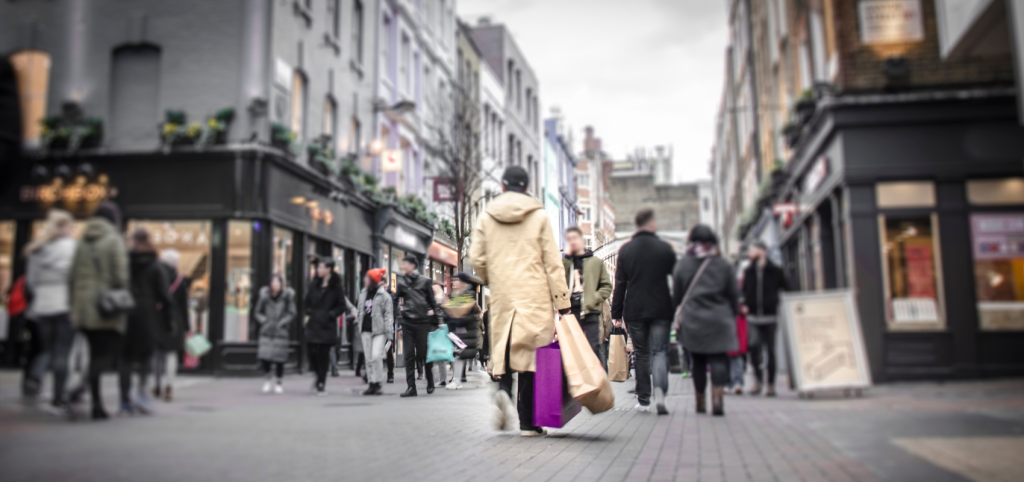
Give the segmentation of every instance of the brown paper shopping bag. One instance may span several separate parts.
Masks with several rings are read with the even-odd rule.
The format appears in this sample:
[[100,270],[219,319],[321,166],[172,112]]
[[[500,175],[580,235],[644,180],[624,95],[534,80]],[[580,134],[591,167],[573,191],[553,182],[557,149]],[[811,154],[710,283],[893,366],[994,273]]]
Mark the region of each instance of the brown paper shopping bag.
[[563,316],[556,321],[556,328],[561,349],[563,368],[569,387],[570,394],[592,413],[596,414],[609,410],[614,406],[615,398],[607,375],[596,354],[594,354],[586,337],[578,323]]
[[613,329],[609,338],[608,375],[610,380],[616,382],[623,382],[627,380],[629,375],[629,363],[626,354],[626,347],[625,334],[619,329]]

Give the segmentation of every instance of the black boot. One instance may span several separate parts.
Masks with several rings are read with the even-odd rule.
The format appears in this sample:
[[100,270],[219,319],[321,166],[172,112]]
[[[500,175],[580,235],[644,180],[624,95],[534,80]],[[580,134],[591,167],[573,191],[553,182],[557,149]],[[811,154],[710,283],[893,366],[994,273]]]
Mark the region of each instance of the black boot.
[[393,375],[389,375],[387,379],[387,383],[394,383],[394,377]]
[[380,388],[380,384],[372,383],[368,387],[368,388],[361,394],[365,396],[374,395],[381,395],[382,393]]
[[331,376],[333,377],[337,377],[339,376],[339,372],[337,367],[336,365],[332,365],[331,368]]
[[101,420],[105,420],[109,419],[109,414],[105,411],[103,407],[96,405],[98,406],[93,406],[91,416],[92,420],[100,421]]
[[400,395],[400,397],[404,398],[409,397],[415,397],[417,396],[417,392],[415,387],[409,387],[405,392]]

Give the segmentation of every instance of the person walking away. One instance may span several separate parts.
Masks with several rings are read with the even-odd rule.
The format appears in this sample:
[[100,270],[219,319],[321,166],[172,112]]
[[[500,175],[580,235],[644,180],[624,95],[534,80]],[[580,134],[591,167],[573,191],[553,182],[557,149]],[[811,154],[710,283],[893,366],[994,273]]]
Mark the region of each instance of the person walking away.
[[622,327],[624,319],[628,334],[633,343],[635,360],[637,411],[650,411],[653,377],[655,405],[658,414],[668,414],[665,399],[668,389],[668,377],[669,363],[667,350],[670,336],[670,330],[674,311],[668,281],[676,261],[676,255],[672,247],[656,235],[657,226],[653,209],[645,208],[637,212],[634,219],[637,230],[629,241],[620,248],[616,265],[615,283],[611,316],[616,327]]
[[99,312],[97,300],[103,290],[129,288],[128,254],[120,235],[121,216],[117,205],[108,200],[99,205],[94,215],[87,221],[81,240],[76,250],[71,275],[71,320],[73,325],[84,332],[88,341],[90,361],[88,379],[92,403],[92,419],[103,420],[110,418],[103,405],[100,380],[102,373],[113,370],[119,363],[128,316],[124,313],[104,315]]
[[154,370],[154,381],[153,396],[168,402],[173,401],[173,387],[177,372],[179,355],[184,351],[184,341],[186,332],[190,331],[188,300],[189,292],[191,285],[191,279],[186,277],[179,272],[180,254],[176,249],[170,248],[163,250],[160,254],[160,262],[166,278],[169,282],[169,294],[172,301],[174,320],[173,326],[158,327],[158,334],[153,364]]
[[578,321],[589,342],[594,353],[600,360],[601,332],[601,314],[603,302],[612,295],[612,284],[606,268],[602,260],[593,256],[593,251],[584,248],[583,231],[574,225],[566,230],[566,252],[563,261],[566,281],[571,293],[570,298],[572,313]]
[[444,308],[447,314],[446,319],[451,333],[458,337],[466,346],[459,351],[455,358],[452,368],[453,376],[446,389],[460,389],[465,381],[465,370],[468,363],[476,358],[479,352],[481,338],[480,321],[481,312],[476,303],[477,287],[483,284],[479,278],[464,272],[459,272],[452,280],[452,295]]
[[[294,290],[286,288],[282,277],[279,273],[273,273],[269,286],[261,288],[254,312],[254,317],[259,326],[259,338],[257,355],[266,378],[261,392],[283,394],[283,370],[288,357],[291,325],[297,315]],[[273,384],[271,377],[272,367],[274,371]]]
[[75,220],[64,210],[51,209],[39,236],[26,246],[25,253],[27,260],[25,287],[33,295],[25,313],[30,323],[35,323],[39,337],[41,352],[32,362],[31,379],[41,382],[47,369],[53,371],[53,390],[49,408],[54,414],[66,414],[68,409],[65,397],[65,389],[68,373],[68,358],[74,337],[74,330],[70,321],[69,279],[77,243],[71,238]]
[[[435,302],[440,306],[444,305],[446,301],[446,297],[442,285],[436,282],[432,282],[432,290]],[[449,363],[447,362],[442,362],[440,363],[435,363],[439,374],[438,382],[436,386],[441,387],[445,387],[448,379],[447,370]],[[438,314],[443,322],[447,323],[448,319],[446,310],[442,309]],[[433,311],[428,311],[429,317],[434,315]]]
[[738,349],[736,319],[739,313],[739,295],[735,275],[731,264],[719,255],[718,239],[707,225],[697,225],[690,230],[686,255],[679,260],[675,267],[673,277],[673,304],[679,308],[681,315],[677,329],[683,344],[690,353],[693,361],[693,380],[695,391],[697,413],[706,413],[707,374],[710,366],[712,390],[712,410],[714,415],[724,415],[724,391],[729,382],[729,371],[727,353]]
[[319,396],[326,395],[326,379],[330,362],[330,351],[337,341],[338,317],[352,307],[345,306],[347,301],[343,294],[340,276],[334,272],[334,260],[322,260],[318,262],[315,275],[311,281],[310,286],[305,298],[305,313],[309,317],[304,331],[311,365],[316,377],[314,387]]
[[493,374],[500,377],[499,390],[495,396],[496,412],[495,425],[501,431],[509,425],[512,395],[513,373],[518,373],[518,393],[516,407],[518,411],[521,437],[545,436],[547,430],[534,425],[533,413],[534,399],[534,373],[536,369],[536,350],[551,343],[554,333],[555,313],[572,318],[568,289],[551,225],[541,204],[526,193],[530,178],[523,167],[509,166],[502,176],[503,193],[494,199],[479,218],[473,232],[470,254],[474,270],[482,283],[491,285],[491,298],[489,304],[490,331]]
[[361,338],[364,349],[368,386],[362,395],[383,395],[382,386],[384,379],[383,359],[387,342],[394,337],[394,328],[393,301],[385,283],[381,282],[386,273],[386,268],[370,269],[363,278],[364,287],[361,291],[358,299],[356,321],[357,332]]
[[[125,415],[135,413],[149,414],[153,411],[146,391],[152,360],[157,350],[158,339],[176,331],[173,299],[169,295],[169,284],[164,270],[158,261],[156,251],[151,242],[149,232],[142,227],[131,233],[131,249],[129,256],[131,293],[135,301],[135,307],[129,314],[119,374],[121,403],[119,413]],[[132,395],[132,374],[138,377],[134,399]]]
[[443,324],[440,307],[435,299],[430,279],[417,273],[419,260],[414,256],[409,254],[402,261],[400,267],[402,274],[397,277],[397,285],[393,300],[393,313],[398,313],[398,300],[401,299],[403,308],[400,315],[402,327],[407,389],[400,397],[417,397],[416,382],[416,364],[424,366],[427,380],[427,394],[433,394],[435,387],[433,373],[433,363],[426,363],[428,334]]
[[[743,291],[744,305],[747,311],[748,329],[756,330],[758,343],[749,350],[751,363],[754,370],[755,386],[747,392],[754,395],[760,394],[764,385],[765,396],[775,397],[776,359],[775,342],[777,330],[777,311],[779,303],[779,294],[790,289],[783,270],[773,263],[767,256],[767,246],[761,241],[755,241],[747,251],[751,262],[745,270],[743,280]],[[764,360],[764,369],[762,369],[762,353]],[[767,380],[765,380],[765,369],[767,373]]]

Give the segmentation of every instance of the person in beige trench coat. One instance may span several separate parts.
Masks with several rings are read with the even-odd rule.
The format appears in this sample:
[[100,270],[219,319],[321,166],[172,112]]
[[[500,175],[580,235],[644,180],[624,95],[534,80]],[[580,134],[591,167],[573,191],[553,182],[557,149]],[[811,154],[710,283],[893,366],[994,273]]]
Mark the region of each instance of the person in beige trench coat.
[[510,417],[512,372],[519,372],[518,409],[522,436],[544,435],[544,430],[533,425],[533,373],[536,369],[536,349],[551,344],[554,333],[555,311],[569,317],[570,299],[559,249],[556,244],[549,220],[540,202],[525,194],[529,181],[526,171],[517,165],[507,168],[502,179],[504,193],[493,200],[479,219],[473,233],[470,255],[475,273],[491,288],[490,313],[490,337],[494,376],[502,376],[495,400],[499,411],[495,419],[497,429],[505,429]]

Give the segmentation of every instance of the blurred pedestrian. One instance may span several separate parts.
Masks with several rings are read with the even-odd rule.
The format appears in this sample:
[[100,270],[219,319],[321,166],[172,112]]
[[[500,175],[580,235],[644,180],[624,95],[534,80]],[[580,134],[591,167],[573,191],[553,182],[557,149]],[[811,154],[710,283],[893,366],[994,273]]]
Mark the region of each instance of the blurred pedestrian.
[[491,286],[491,298],[489,302],[493,374],[501,377],[495,400],[497,411],[495,419],[497,429],[503,430],[508,426],[511,416],[513,372],[519,373],[517,404],[521,437],[545,436],[546,430],[533,424],[534,373],[536,368],[536,349],[552,343],[555,318],[551,315],[557,310],[561,316],[572,317],[564,270],[549,220],[542,205],[525,193],[530,182],[527,172],[521,166],[509,166],[502,176],[503,193],[488,204],[485,214],[480,216],[473,232],[470,255],[475,273],[483,283]]
[[[261,392],[279,394],[283,393],[283,370],[288,357],[291,325],[297,315],[294,290],[284,286],[284,280],[278,272],[271,275],[270,285],[260,289],[259,296],[254,312],[254,319],[259,325],[259,338],[257,355],[266,378]],[[272,380],[271,373],[272,367],[275,372]]]
[[667,352],[673,313],[672,299],[668,282],[676,261],[676,255],[672,247],[656,235],[657,226],[653,209],[645,208],[637,212],[634,219],[637,230],[629,241],[622,245],[618,254],[612,312],[615,326],[621,328],[625,319],[626,328],[634,346],[636,379],[637,411],[650,411],[653,378],[655,406],[658,414],[668,414],[665,399],[668,388],[669,361]]
[[[436,363],[435,361],[435,366],[438,370],[438,387],[445,387],[448,379],[448,368],[449,362],[444,362]],[[432,287],[435,302],[440,306],[443,306],[446,301],[446,297],[441,283],[433,282]],[[448,320],[446,310],[442,309],[438,314],[445,325]],[[427,312],[430,317],[435,315],[432,310]]]
[[74,221],[71,215],[63,210],[51,209],[39,234],[25,249],[27,260],[25,287],[32,296],[26,312],[26,318],[36,325],[36,332],[39,336],[41,352],[33,360],[30,379],[40,383],[48,369],[53,371],[53,391],[49,407],[54,413],[63,414],[67,412],[65,389],[68,373],[68,358],[74,337],[74,330],[70,321],[69,279],[75,253],[76,244],[72,237]]
[[569,288],[572,313],[578,321],[590,344],[593,352],[601,359],[601,318],[602,304],[612,295],[612,283],[603,261],[593,256],[593,251],[585,249],[583,233],[579,227],[574,226],[566,229],[566,250],[563,262],[566,281]]
[[441,309],[434,296],[431,280],[417,272],[419,261],[414,255],[408,255],[402,261],[400,267],[402,274],[397,277],[397,287],[393,299],[393,312],[397,313],[398,299],[402,300],[401,317],[407,385],[407,390],[399,396],[404,397],[417,397],[415,377],[417,364],[424,367],[427,380],[427,393],[432,394],[435,388],[433,373],[433,363],[426,363],[427,344],[428,334],[443,324]]
[[326,395],[326,379],[330,362],[330,351],[337,341],[338,325],[338,318],[353,307],[347,306],[347,300],[344,295],[340,277],[334,270],[334,261],[329,259],[319,261],[305,298],[305,312],[308,317],[305,329],[305,333],[310,364],[316,376],[314,386],[318,395]]
[[460,389],[464,380],[467,363],[475,359],[479,353],[481,337],[480,322],[481,311],[476,302],[477,287],[483,284],[482,280],[477,277],[461,271],[452,280],[452,295],[445,306],[446,316],[450,332],[459,338],[466,346],[459,351],[452,366],[452,379],[446,389]]
[[718,416],[724,415],[724,391],[729,382],[729,370],[727,353],[738,349],[736,322],[739,311],[739,297],[735,274],[730,263],[720,256],[717,237],[708,226],[700,224],[690,230],[686,255],[679,260],[675,267],[673,278],[673,303],[680,308],[681,314],[677,331],[685,348],[691,353],[697,413],[706,413],[706,394],[708,371],[710,366],[712,391],[712,413]]
[[609,299],[601,303],[600,326],[600,346],[599,358],[607,373],[608,370],[609,342],[613,321],[611,315],[611,303]]
[[362,395],[383,395],[382,384],[384,380],[384,371],[383,360],[386,346],[394,335],[393,303],[386,285],[380,282],[386,273],[385,268],[370,269],[363,278],[363,288],[360,293],[357,304],[358,312],[355,319],[356,331],[361,338],[364,349],[368,386]]
[[[756,381],[754,387],[747,392],[755,395],[761,393],[763,382],[768,382],[764,386],[765,396],[775,397],[776,360],[775,343],[777,328],[777,312],[780,293],[790,289],[783,270],[774,264],[767,256],[767,246],[758,239],[748,249],[748,255],[751,261],[743,273],[743,294],[744,304],[747,311],[748,329],[756,331],[756,335],[751,335],[758,341],[748,350]],[[763,374],[766,368],[768,377]],[[765,366],[762,370],[762,361]]]
[[180,254],[176,249],[170,248],[163,250],[160,254],[160,262],[166,278],[170,284],[168,289],[173,308],[174,322],[172,326],[158,326],[156,349],[153,366],[154,374],[154,386],[153,393],[156,398],[169,402],[173,400],[173,387],[177,372],[179,355],[184,351],[184,340],[186,332],[191,332],[189,317],[188,298],[192,280],[179,272]]
[[106,201],[99,205],[95,213],[87,222],[80,242],[76,250],[71,276],[71,322],[85,333],[89,346],[89,385],[92,402],[92,419],[99,420],[110,418],[103,406],[100,379],[101,373],[113,370],[119,362],[128,318],[127,313],[119,310],[101,313],[97,301],[102,291],[129,289],[129,265],[127,251],[119,233],[121,222],[120,210],[114,202]]
[[[146,390],[154,356],[159,346],[170,346],[164,343],[177,331],[173,300],[170,296],[169,282],[152,243],[149,232],[144,228],[139,228],[131,233],[131,249],[129,253],[131,292],[136,305],[129,315],[119,374],[121,403],[119,413],[124,414],[140,413],[149,414],[152,409]],[[132,394],[132,375],[137,375],[134,398]]]

